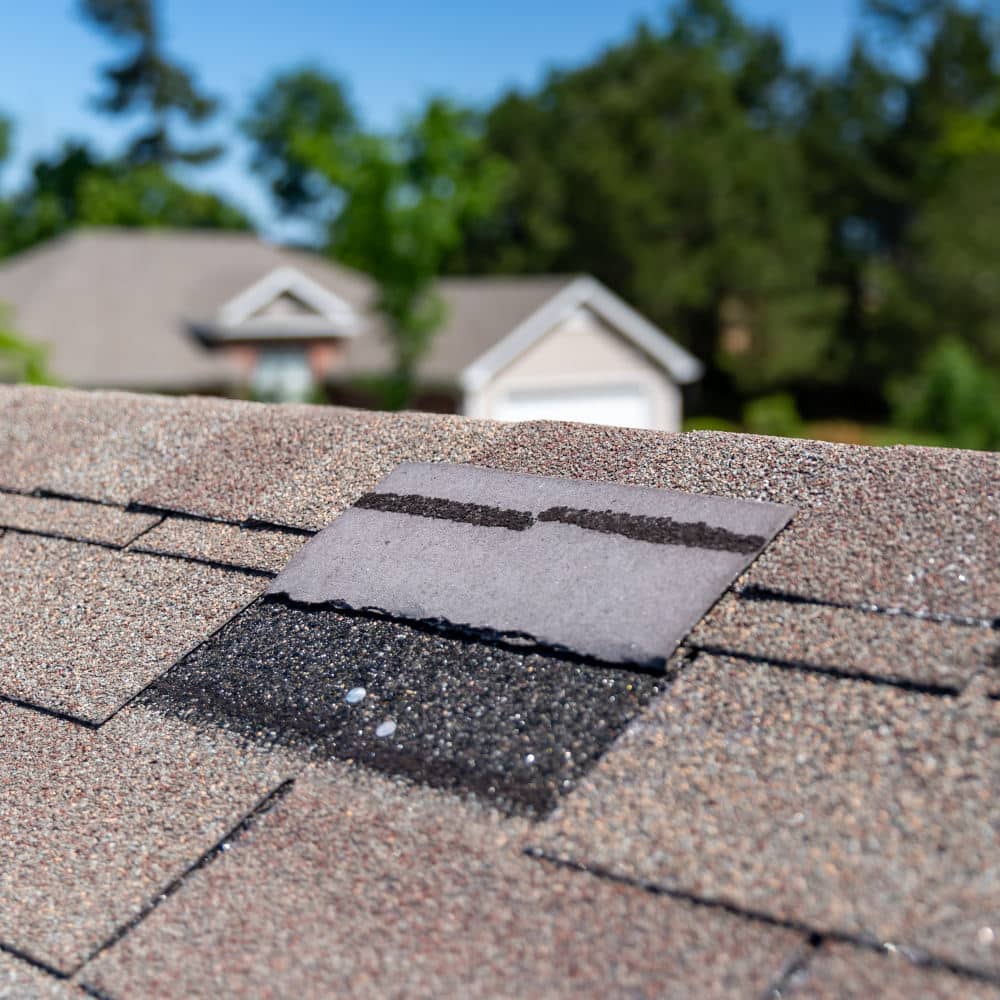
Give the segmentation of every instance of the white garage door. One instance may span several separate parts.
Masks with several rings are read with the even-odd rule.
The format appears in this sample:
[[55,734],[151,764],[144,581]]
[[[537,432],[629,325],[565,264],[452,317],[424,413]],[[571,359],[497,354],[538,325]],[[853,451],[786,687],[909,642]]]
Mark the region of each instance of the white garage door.
[[491,415],[496,419],[511,421],[543,419],[548,420],[573,421],[639,428],[650,428],[654,425],[651,401],[645,391],[637,386],[593,386],[522,390],[511,390],[497,399]]

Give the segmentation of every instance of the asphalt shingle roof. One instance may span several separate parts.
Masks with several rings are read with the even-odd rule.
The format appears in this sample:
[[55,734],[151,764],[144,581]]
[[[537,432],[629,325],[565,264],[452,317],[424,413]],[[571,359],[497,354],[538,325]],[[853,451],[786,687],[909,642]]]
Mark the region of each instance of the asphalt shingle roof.
[[[941,450],[871,449],[721,434],[666,435],[578,425],[482,423],[444,417],[18,388],[0,394],[0,997],[318,996],[993,997],[1000,995],[1000,533],[1000,456]],[[303,608],[263,592],[294,551],[403,461],[460,461],[489,468],[792,504],[796,516],[689,635],[662,674],[558,656],[373,614]]]

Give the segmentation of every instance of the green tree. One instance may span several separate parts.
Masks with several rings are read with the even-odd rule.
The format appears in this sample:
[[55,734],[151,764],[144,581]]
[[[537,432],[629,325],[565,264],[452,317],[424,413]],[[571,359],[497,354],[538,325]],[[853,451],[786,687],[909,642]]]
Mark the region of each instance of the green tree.
[[[720,0],[691,0],[677,8],[664,32],[642,25],[625,44],[609,49],[588,67],[552,74],[536,94],[510,93],[488,114],[488,148],[513,162],[516,181],[497,212],[469,228],[460,251],[448,262],[455,271],[591,271],[701,356],[713,358],[743,392],[784,385],[815,372],[830,352],[838,291],[820,287],[818,277],[825,249],[822,219],[808,204],[807,181],[794,127],[802,82],[787,62],[778,35],[750,27]],[[717,387],[728,396],[730,382]]]
[[919,369],[914,375],[894,381],[890,388],[894,420],[900,426],[937,435],[942,441],[956,447],[976,449],[1000,449],[1000,374],[986,366],[961,339],[949,337],[939,342],[925,358]]
[[12,131],[12,125],[9,119],[0,112],[0,166],[1,168],[10,154]]
[[342,84],[315,67],[306,66],[279,74],[263,88],[253,101],[249,111],[240,124],[252,144],[251,169],[266,180],[278,208],[285,213],[298,214],[314,208],[328,197],[328,187],[323,177],[316,174],[313,162],[301,156],[297,144],[301,136],[332,136],[348,138],[357,130],[357,120]]
[[46,368],[44,349],[23,339],[12,330],[8,311],[4,308],[0,308],[0,383],[8,382],[25,382],[33,384],[44,384],[51,381]]
[[163,227],[238,230],[251,230],[251,222],[243,212],[214,193],[193,189],[182,184],[160,166],[130,168],[117,166],[109,170],[91,173],[83,178],[78,191],[80,224],[146,228]]
[[887,381],[914,370],[955,322],[976,312],[975,337],[984,337],[993,305],[981,277],[995,260],[990,231],[1000,225],[986,157],[969,164],[961,153],[988,154],[988,114],[997,107],[996,20],[987,10],[924,0],[873,0],[869,5],[868,40],[857,43],[846,66],[828,77],[814,79],[799,135],[806,160],[814,209],[823,216],[827,235],[824,279],[845,290],[845,307],[840,317],[836,358],[848,404],[874,410],[881,406]]
[[213,144],[183,147],[176,138],[177,121],[195,126],[205,124],[217,110],[218,102],[200,91],[192,73],[165,54],[154,0],[80,0],[83,15],[113,40],[127,48],[124,58],[102,69],[106,89],[96,102],[99,109],[113,115],[140,113],[148,118],[148,124],[131,140],[123,159],[133,165],[188,163],[204,163],[218,156],[222,148]]
[[173,178],[165,168],[154,164],[135,166],[116,160],[103,159],[87,144],[69,140],[51,157],[35,160],[28,182],[0,207],[0,257],[22,250],[79,225],[112,225],[132,227],[160,226],[239,229],[251,228],[246,215],[217,195],[189,188]]
[[[301,93],[303,77],[280,76],[258,96],[255,108],[244,127],[256,147],[255,165],[268,181],[309,180],[309,198],[277,196],[286,210],[304,208],[328,220],[324,249],[331,257],[369,273],[378,285],[378,307],[386,319],[395,358],[394,370],[382,387],[383,404],[394,409],[412,401],[417,368],[444,316],[443,304],[432,287],[445,259],[461,241],[463,227],[492,212],[506,179],[505,165],[498,157],[484,154],[476,116],[444,101],[433,101],[394,135],[366,132],[340,113],[328,114],[337,84],[311,76],[318,93],[316,105],[326,108],[322,113],[290,114],[288,93]],[[267,132],[258,111],[267,107],[283,109],[280,132]]]

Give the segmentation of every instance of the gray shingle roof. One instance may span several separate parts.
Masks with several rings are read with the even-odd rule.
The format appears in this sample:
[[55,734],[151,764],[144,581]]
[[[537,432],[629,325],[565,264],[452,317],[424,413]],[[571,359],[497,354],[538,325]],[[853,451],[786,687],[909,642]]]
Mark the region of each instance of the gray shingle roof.
[[190,390],[238,382],[238,373],[231,363],[203,349],[186,330],[184,320],[211,320],[225,303],[281,266],[290,266],[314,279],[358,310],[367,310],[372,297],[369,279],[315,255],[269,245],[249,234],[206,231],[97,229],[80,229],[0,264],[0,301],[14,307],[16,325],[34,340],[52,347],[49,363],[57,377],[76,386],[106,386],[111,372],[117,388],[150,387],[150,372],[156,372],[156,388]]
[[[0,878],[0,996],[206,996],[781,996],[1000,997],[1000,703],[996,700],[1000,607],[1000,456],[915,448],[872,449],[721,434],[666,435],[578,425],[502,425],[439,417],[19,388],[0,390]],[[602,685],[604,666],[417,627],[407,621],[257,600],[286,556],[402,461],[463,461],[485,467],[790,503],[796,517],[691,634],[661,676],[621,671]],[[545,752],[541,809],[511,809],[503,787],[527,789]],[[363,676],[367,691],[356,707],[341,696]],[[388,743],[372,730],[385,717],[399,724]]]
[[[17,327],[37,341],[50,346],[49,367],[63,382],[84,387],[106,387],[111,372],[115,388],[197,389],[241,383],[244,377],[229,360],[204,348],[188,331],[188,321],[211,327],[222,306],[282,266],[294,268],[357,310],[365,324],[360,335],[349,341],[342,375],[382,373],[392,364],[389,344],[374,308],[374,286],[366,276],[312,253],[269,245],[251,234],[204,231],[82,228],[0,263],[0,302],[13,307]],[[568,276],[445,278],[437,286],[446,308],[446,319],[421,367],[422,375],[432,382],[452,383],[462,371],[574,279]]]
[[[438,282],[437,289],[446,311],[443,326],[436,334],[428,354],[420,363],[420,375],[430,383],[452,384],[465,369],[573,281],[575,276],[543,276],[445,278]],[[391,357],[388,342],[375,319],[371,335],[357,338],[349,343],[345,361],[345,374],[352,375],[389,371]]]

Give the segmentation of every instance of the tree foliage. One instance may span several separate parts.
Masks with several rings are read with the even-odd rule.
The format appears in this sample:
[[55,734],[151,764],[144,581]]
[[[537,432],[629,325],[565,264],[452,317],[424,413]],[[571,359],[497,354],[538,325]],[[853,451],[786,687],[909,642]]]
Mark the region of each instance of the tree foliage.
[[215,194],[191,189],[172,177],[168,170],[158,165],[133,166],[118,160],[103,158],[84,142],[68,141],[54,155],[37,159],[23,188],[0,205],[0,257],[23,250],[72,228],[87,225],[109,225],[129,227],[173,227],[250,229],[250,222],[244,214]]
[[302,137],[328,136],[348,140],[357,129],[357,120],[341,82],[317,68],[307,66],[279,74],[265,86],[253,100],[249,111],[241,122],[241,127],[251,142],[253,150],[250,168],[267,182],[277,205],[281,211],[292,214],[315,208],[328,194],[328,186],[308,156],[303,157],[298,145]]
[[51,381],[46,366],[46,352],[43,348],[24,339],[13,331],[8,310],[0,306],[0,383],[8,382],[38,384],[45,384]]
[[676,10],[665,32],[641,26],[631,39],[580,70],[552,74],[537,94],[510,93],[488,114],[487,144],[514,164],[516,181],[498,212],[470,229],[461,251],[449,263],[454,270],[501,271],[590,271],[614,288],[704,358],[712,359],[746,391],[769,387],[814,373],[829,352],[840,292],[818,282],[825,248],[822,218],[809,204],[804,165],[791,122],[799,91],[776,33],[748,28],[725,3],[714,0],[690,0]]
[[[353,119],[336,82],[312,71],[279,76],[258,97],[244,127],[255,148],[254,167],[267,178],[285,211],[307,211],[326,220],[324,250],[339,260],[371,274],[378,286],[378,307],[385,318],[395,357],[394,371],[383,387],[383,404],[392,407],[404,406],[412,399],[417,365],[444,317],[443,305],[432,289],[446,256],[459,246],[465,227],[491,213],[507,177],[502,159],[484,152],[475,116],[444,101],[431,101],[419,116],[407,122],[396,134],[384,135],[364,130]],[[266,121],[262,109],[276,109],[278,117]]]
[[165,54],[154,0],[81,0],[81,10],[85,18],[126,49],[125,56],[101,70],[106,90],[95,101],[99,109],[113,115],[138,113],[148,118],[148,123],[131,141],[124,155],[127,164],[165,166],[177,162],[204,163],[218,156],[222,150],[216,145],[183,146],[177,139],[175,125],[179,121],[196,126],[207,121],[217,111],[218,101],[201,92],[192,73]]

